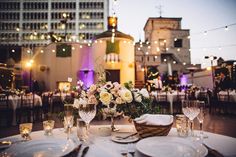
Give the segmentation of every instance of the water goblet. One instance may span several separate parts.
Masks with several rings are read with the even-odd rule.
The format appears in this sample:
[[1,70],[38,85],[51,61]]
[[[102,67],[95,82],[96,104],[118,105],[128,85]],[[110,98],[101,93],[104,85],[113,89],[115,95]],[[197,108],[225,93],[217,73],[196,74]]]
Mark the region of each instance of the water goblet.
[[185,116],[188,117],[189,121],[190,119],[190,136],[194,137],[192,136],[194,136],[193,127],[193,121],[197,116],[200,112],[199,104],[198,106],[199,101],[193,100],[186,100],[182,101],[182,110]]
[[65,113],[64,118],[64,126],[66,130],[67,134],[67,138],[69,141],[70,137],[71,129],[73,126],[74,121],[73,110],[73,104],[65,104],[64,107],[64,115]]
[[96,114],[96,104],[84,104],[86,105],[81,105],[79,108],[79,115],[81,118],[82,119],[83,119],[86,124],[86,130],[88,135],[89,124],[95,116]]
[[74,116],[72,115],[68,115],[64,116],[64,124],[67,130],[66,129],[67,133],[67,140],[69,140],[70,139],[71,129],[73,126],[74,120]]
[[203,101],[199,101],[199,104],[200,112],[197,117],[200,127],[200,135],[199,136],[201,139],[209,137],[206,135],[204,135],[203,128],[203,124],[206,112],[205,106],[205,102]]
[[86,124],[83,120],[78,118],[77,121],[77,135],[80,141],[85,141],[87,137],[86,132]]

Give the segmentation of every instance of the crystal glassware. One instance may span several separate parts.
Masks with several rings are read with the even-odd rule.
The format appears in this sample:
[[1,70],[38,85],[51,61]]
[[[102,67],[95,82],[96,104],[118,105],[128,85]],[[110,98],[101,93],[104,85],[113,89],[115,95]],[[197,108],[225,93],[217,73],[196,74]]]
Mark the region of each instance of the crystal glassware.
[[68,116],[64,116],[64,127],[66,127],[67,137],[68,141],[70,138],[71,130],[73,126],[74,120],[74,116],[72,115],[66,115]]
[[205,106],[205,102],[204,101],[200,101],[199,104],[200,112],[197,117],[199,123],[200,129],[199,127],[200,131],[199,137],[202,138],[200,139],[206,138],[208,137],[204,134],[203,129],[203,124],[206,112]]
[[84,121],[86,124],[87,135],[88,133],[89,124],[95,116],[96,114],[96,105],[94,104],[88,104],[84,105],[81,105],[79,108],[79,115]]
[[187,137],[189,132],[189,125],[188,118],[183,114],[177,114],[176,117],[176,127],[178,135],[178,136],[183,137]]
[[65,113],[64,118],[64,126],[66,130],[67,134],[67,138],[69,141],[70,137],[71,130],[72,128],[74,123],[73,108],[73,104],[65,104],[64,107],[64,115]]
[[23,123],[19,125],[19,127],[20,133],[23,139],[26,140],[26,141],[31,139],[30,134],[32,130],[32,125],[34,124],[30,123]]
[[45,120],[47,121],[43,121],[43,126],[45,134],[46,135],[52,135],[52,131],[54,127],[55,121],[53,120]]
[[199,105],[199,101],[193,100],[185,100],[183,101],[182,102],[182,110],[184,114],[184,115],[188,117],[190,121],[190,132],[191,130],[190,135],[193,136],[194,136],[193,127],[193,120],[197,117],[200,112],[200,109],[198,103]]
[[80,141],[85,141],[87,137],[86,132],[86,124],[82,119],[78,118],[77,121],[77,135]]

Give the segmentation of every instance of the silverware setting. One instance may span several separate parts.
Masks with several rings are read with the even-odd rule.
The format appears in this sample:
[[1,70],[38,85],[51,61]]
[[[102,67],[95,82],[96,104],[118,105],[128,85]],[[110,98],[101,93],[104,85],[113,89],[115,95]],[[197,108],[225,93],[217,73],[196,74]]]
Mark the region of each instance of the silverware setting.
[[114,136],[118,139],[122,139],[120,140],[125,139],[126,139],[136,135],[139,134],[137,132],[130,135],[124,136]]

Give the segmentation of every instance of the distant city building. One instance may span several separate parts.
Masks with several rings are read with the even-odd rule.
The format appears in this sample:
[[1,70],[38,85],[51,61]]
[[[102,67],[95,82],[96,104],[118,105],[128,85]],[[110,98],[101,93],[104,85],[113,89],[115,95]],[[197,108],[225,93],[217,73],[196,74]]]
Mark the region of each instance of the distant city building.
[[164,73],[168,72],[168,75],[172,75],[173,71],[183,72],[187,65],[191,64],[190,53],[190,42],[189,29],[182,29],[181,22],[182,18],[174,18],[156,17],[158,18],[150,17],[147,21],[144,27],[145,41],[140,41],[135,44],[135,50],[136,72],[136,78],[145,78],[141,76],[143,76],[145,71],[147,72],[147,67],[156,67],[160,73]]
[[66,41],[74,41],[81,42],[85,40],[90,40],[96,35],[106,30],[107,23],[107,19],[109,12],[109,0],[42,0],[0,0],[0,45],[24,45],[22,46],[34,45],[41,46],[46,45],[50,42],[52,34],[60,39],[66,35]]

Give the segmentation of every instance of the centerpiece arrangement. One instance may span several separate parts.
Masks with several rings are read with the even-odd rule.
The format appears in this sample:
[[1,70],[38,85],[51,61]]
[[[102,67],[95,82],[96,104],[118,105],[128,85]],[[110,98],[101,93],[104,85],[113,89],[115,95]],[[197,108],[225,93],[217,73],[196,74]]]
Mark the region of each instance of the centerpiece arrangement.
[[156,113],[159,111],[157,107],[152,105],[152,99],[149,95],[148,90],[144,89],[139,90],[134,88],[132,82],[125,83],[124,87],[120,84],[116,82],[112,83],[111,81],[97,84],[92,84],[88,90],[82,90],[79,95],[80,96],[75,99],[73,106],[78,109],[89,104],[95,104],[97,109],[97,113],[102,112],[102,113],[107,115],[107,116],[111,117],[111,127],[112,131],[116,131],[116,129],[114,125],[114,121],[113,119],[116,114],[119,113],[129,117],[130,121],[131,120],[144,114],[149,113]]

